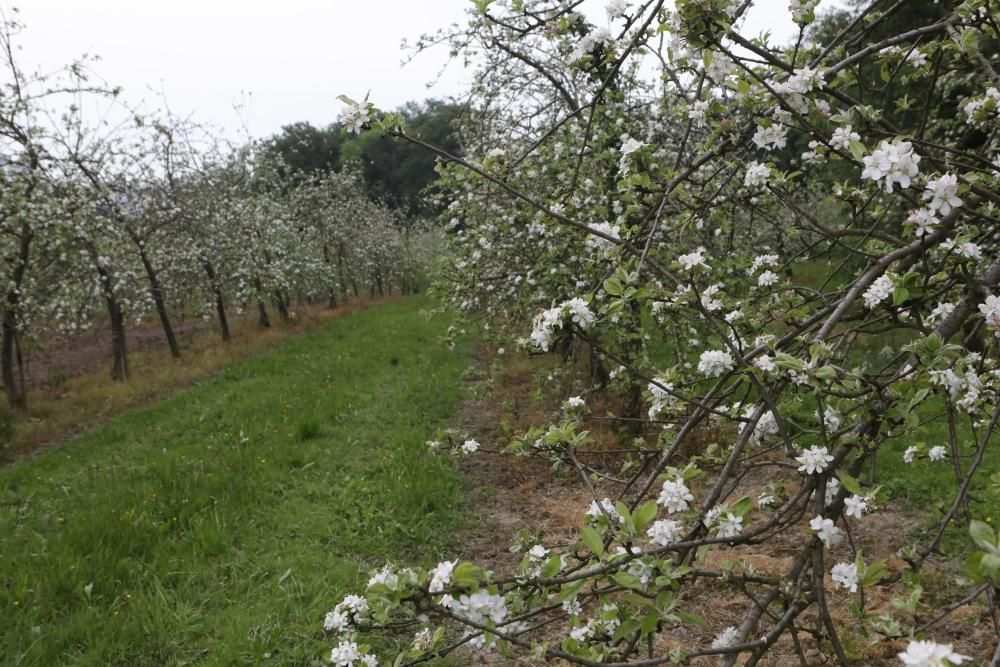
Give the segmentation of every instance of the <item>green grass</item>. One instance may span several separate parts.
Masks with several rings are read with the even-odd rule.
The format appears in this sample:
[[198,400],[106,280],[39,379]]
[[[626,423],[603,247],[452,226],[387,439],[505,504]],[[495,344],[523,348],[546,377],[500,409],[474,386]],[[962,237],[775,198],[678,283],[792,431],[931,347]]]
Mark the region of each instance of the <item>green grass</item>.
[[422,299],[408,299],[331,322],[319,330],[287,341],[265,356],[228,367],[217,376],[161,402],[127,414],[51,452],[0,469],[0,662],[6,665],[164,665],[321,664],[329,645],[321,631],[323,615],[382,558],[431,562],[443,552],[461,520],[461,481],[452,464],[426,455],[423,442],[448,421],[461,397],[458,380],[469,362],[465,349],[449,353],[437,341],[449,322],[421,318]]

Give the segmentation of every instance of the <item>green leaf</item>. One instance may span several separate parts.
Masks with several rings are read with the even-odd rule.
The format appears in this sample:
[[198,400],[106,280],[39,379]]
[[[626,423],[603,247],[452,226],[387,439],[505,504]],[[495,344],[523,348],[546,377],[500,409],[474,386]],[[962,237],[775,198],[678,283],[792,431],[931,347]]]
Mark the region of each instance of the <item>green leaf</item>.
[[737,516],[744,517],[753,508],[753,499],[749,496],[744,496],[731,506],[729,511]]
[[893,304],[897,306],[901,305],[909,299],[910,295],[910,291],[905,287],[897,287],[893,293]]
[[695,624],[707,632],[711,632],[711,626],[707,620],[701,616],[696,614],[684,612],[675,612],[675,614],[679,620]]
[[970,522],[969,533],[974,542],[982,549],[986,551],[995,553],[1000,552],[998,548],[996,536],[993,530],[987,523],[978,520],[974,520]]
[[603,540],[599,533],[591,526],[584,526],[581,531],[582,540],[590,551],[599,557],[603,556],[604,552],[604,547]]
[[828,365],[815,369],[813,372],[814,376],[825,381],[833,381],[837,376],[836,369]]
[[620,296],[623,290],[623,286],[620,280],[616,277],[612,276],[605,281],[603,286],[606,293],[612,296]]
[[630,635],[639,629],[641,624],[639,620],[634,618],[629,618],[621,623],[616,629],[613,636],[613,642],[617,642],[625,637]]
[[1000,578],[1000,555],[992,554],[984,554],[979,562],[984,573],[989,579],[994,580]]
[[862,586],[871,586],[876,584],[886,576],[887,572],[887,565],[885,560],[881,559],[871,563],[864,569],[864,577],[862,581]]
[[843,487],[853,494],[858,495],[863,495],[859,481],[855,478],[846,473],[842,472],[837,476]]
[[581,580],[565,584],[561,588],[559,595],[559,601],[564,602],[575,598],[583,587],[587,582],[587,580]]
[[641,622],[640,631],[642,635],[647,635],[655,630],[660,620],[658,615],[654,614],[648,614],[642,617]]
[[561,565],[561,557],[558,555],[553,555],[548,559],[542,572],[542,576],[548,578],[555,576],[559,572]]
[[619,501],[615,503],[615,509],[618,513],[621,518],[622,522],[626,525],[631,525],[633,520],[627,506],[623,502]]
[[641,595],[633,593],[630,593],[623,596],[623,599],[635,605],[648,611],[655,611],[656,607],[653,601]]
[[643,586],[639,578],[633,575],[623,572],[619,572],[612,576],[612,580],[620,586],[636,590],[641,590]]
[[485,14],[486,11],[490,4],[491,4],[496,0],[472,0],[477,9],[480,13]]
[[867,151],[867,150],[864,144],[859,141],[855,140],[850,142],[850,151],[852,155],[856,160],[861,161]]
[[633,520],[636,531],[641,531],[656,517],[658,509],[656,502],[651,500],[639,506],[635,511],[633,515]]
[[466,561],[461,563],[454,568],[452,575],[452,580],[458,585],[463,587],[472,588],[478,588],[480,569],[471,562]]

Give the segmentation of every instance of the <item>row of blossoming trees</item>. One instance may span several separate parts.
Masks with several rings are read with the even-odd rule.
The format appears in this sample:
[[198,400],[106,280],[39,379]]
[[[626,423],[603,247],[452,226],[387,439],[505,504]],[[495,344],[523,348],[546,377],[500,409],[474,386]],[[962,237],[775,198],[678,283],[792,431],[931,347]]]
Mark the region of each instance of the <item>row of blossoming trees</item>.
[[289,172],[249,140],[235,144],[215,139],[210,132],[164,111],[151,113],[128,110],[116,92],[90,79],[86,61],[51,75],[29,74],[17,66],[15,40],[20,26],[8,20],[0,37],[6,68],[0,98],[0,312],[2,319],[2,385],[12,406],[25,408],[24,350],[33,337],[100,327],[109,327],[113,353],[112,378],[122,380],[129,374],[125,332],[130,322],[157,319],[173,356],[181,356],[173,321],[180,314],[216,319],[223,339],[229,341],[231,313],[250,309],[265,327],[273,316],[290,319],[297,303],[322,301],[336,307],[338,295],[418,289],[434,247],[434,240],[387,207],[369,201],[355,175],[334,173],[307,177]]
[[[972,660],[935,632],[964,604],[986,609],[985,631],[996,638],[1000,548],[980,466],[997,452],[1000,261],[997,257],[1000,102],[1000,9],[995,2],[861,2],[850,12],[818,23],[815,0],[792,0],[787,8],[800,31],[789,46],[740,32],[750,0],[614,0],[601,17],[583,15],[579,0],[479,0],[467,26],[425,39],[422,46],[444,40],[479,64],[463,139],[474,159],[439,153],[449,199],[447,220],[453,253],[439,288],[451,305],[514,333],[528,352],[557,351],[567,363],[588,363],[595,389],[607,386],[621,398],[616,416],[638,439],[596,461],[589,454],[587,399],[573,396],[555,424],[491,446],[515,456],[543,457],[577,472],[592,501],[575,542],[526,544],[521,570],[497,574],[475,563],[449,559],[430,569],[387,567],[330,611],[324,626],[337,637],[331,659],[337,665],[376,664],[354,632],[381,628],[411,631],[412,641],[394,664],[417,664],[466,646],[582,665],[735,664],[875,664],[880,651],[894,664],[947,666]],[[875,460],[898,442],[909,465],[936,465],[941,510],[929,532],[899,551],[906,567],[894,569],[858,549],[857,532],[880,518]],[[941,537],[956,524],[970,554],[960,594],[937,592],[929,606],[918,605],[920,573],[939,562]],[[701,628],[699,593],[720,587],[744,599],[744,620],[728,628]],[[393,115],[380,115],[371,102],[347,102],[355,124],[421,144]],[[778,568],[759,572],[742,559],[749,553],[779,554]],[[897,606],[873,603],[873,586],[901,597]],[[978,645],[982,663],[999,664],[1000,648]],[[479,443],[455,439],[454,452],[476,452]],[[929,432],[948,436],[921,445]]]

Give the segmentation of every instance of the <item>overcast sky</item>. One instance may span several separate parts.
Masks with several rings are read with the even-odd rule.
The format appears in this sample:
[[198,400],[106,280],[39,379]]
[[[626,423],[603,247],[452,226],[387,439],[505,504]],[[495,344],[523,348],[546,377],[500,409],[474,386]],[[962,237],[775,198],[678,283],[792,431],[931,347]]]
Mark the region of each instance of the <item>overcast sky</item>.
[[[423,55],[403,69],[400,42],[463,20],[470,0],[164,0],[0,0],[4,7],[17,6],[27,28],[21,36],[23,68],[52,70],[87,52],[102,56],[95,69],[109,84],[121,86],[130,103],[157,97],[149,90],[163,91],[173,111],[232,131],[240,122],[232,106],[243,103],[250,134],[264,136],[280,131],[281,126],[301,119],[321,126],[335,120],[341,106],[336,96],[343,93],[358,99],[371,89],[371,99],[383,109],[393,108],[411,100],[460,94],[468,77],[456,64],[434,88],[426,87],[449,57],[445,48]],[[754,35],[768,29],[776,37],[787,38],[795,32],[787,11],[788,0],[758,0],[743,33]],[[606,2],[591,0],[598,17]]]

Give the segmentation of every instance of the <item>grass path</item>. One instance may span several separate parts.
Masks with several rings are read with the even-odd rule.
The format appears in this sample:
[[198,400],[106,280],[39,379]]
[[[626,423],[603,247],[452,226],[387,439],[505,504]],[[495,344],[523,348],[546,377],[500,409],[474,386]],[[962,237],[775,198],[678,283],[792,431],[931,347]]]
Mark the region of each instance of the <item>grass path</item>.
[[317,331],[287,341],[267,355],[228,367],[215,377],[159,403],[127,414],[58,449],[0,470],[0,661],[5,665],[320,665],[328,645],[320,633],[323,614],[358,581],[369,562],[387,557],[432,561],[461,517],[461,482],[452,465],[425,455],[423,442],[448,421],[460,399],[460,378],[469,361],[466,353],[447,352],[437,341],[449,323],[421,318],[422,299],[408,299],[333,321]]

